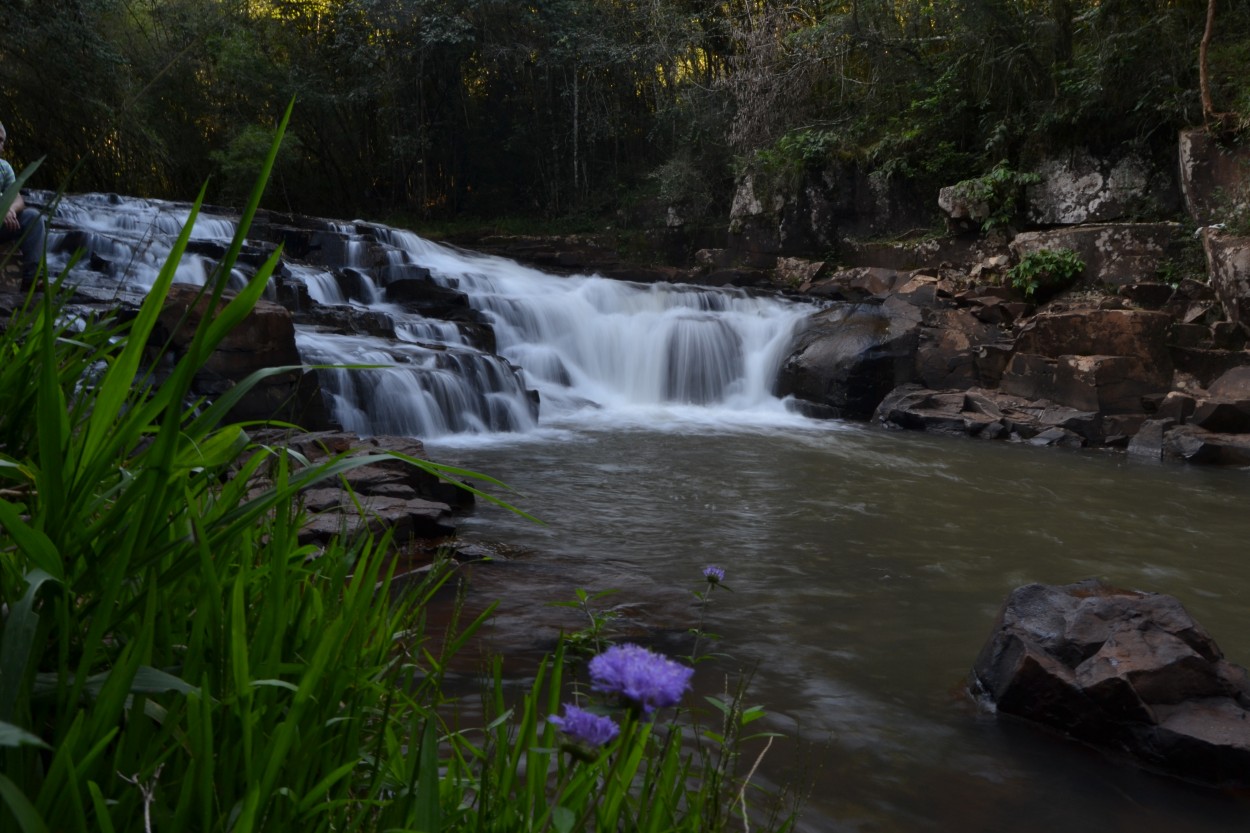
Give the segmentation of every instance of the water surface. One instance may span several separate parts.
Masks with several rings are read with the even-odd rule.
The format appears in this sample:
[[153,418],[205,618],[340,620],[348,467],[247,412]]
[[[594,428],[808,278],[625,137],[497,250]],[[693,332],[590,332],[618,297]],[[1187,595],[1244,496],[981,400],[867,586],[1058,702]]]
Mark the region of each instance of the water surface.
[[[1244,638],[1250,578],[1245,556],[1250,527],[1247,473],[1145,463],[1118,456],[887,432],[838,423],[762,425],[740,430],[654,412],[649,422],[640,418],[553,426],[547,435],[431,444],[431,456],[493,474],[519,490],[512,500],[547,522],[540,527],[485,505],[462,525],[462,537],[496,539],[533,549],[514,570],[537,570],[552,596],[570,598],[576,588],[621,590],[611,602],[642,607],[660,620],[686,609],[706,563],[724,566],[732,593],[717,593],[706,623],[730,658],[699,674],[756,668],[751,699],[768,707],[770,727],[791,736],[771,749],[764,770],[769,782],[808,781],[815,785],[802,818],[808,831],[1107,831],[1240,830],[1250,811],[1244,798],[1195,788],[1122,766],[1084,747],[976,711],[963,694],[963,681],[1009,590],[1029,582],[1065,583],[1096,576],[1118,585],[1176,594],[1238,664],[1250,662],[1250,646]],[[505,599],[501,627],[529,627],[546,616],[536,599]]]

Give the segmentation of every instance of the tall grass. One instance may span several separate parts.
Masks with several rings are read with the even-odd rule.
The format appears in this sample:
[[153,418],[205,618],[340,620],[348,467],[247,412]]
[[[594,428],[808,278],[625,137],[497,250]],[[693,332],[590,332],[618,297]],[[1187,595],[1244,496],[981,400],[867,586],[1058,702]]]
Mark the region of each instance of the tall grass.
[[[492,719],[483,729],[451,732],[444,718],[443,668],[482,619],[427,640],[422,613],[447,574],[439,570],[422,586],[394,592],[387,538],[335,541],[320,551],[298,543],[300,490],[377,458],[333,458],[316,466],[290,451],[253,444],[247,426],[224,418],[261,372],[212,403],[193,399],[190,381],[217,344],[252,308],[279,260],[276,251],[241,292],[223,293],[263,189],[262,174],[215,280],[204,289],[210,309],[176,368],[156,386],[149,342],[199,207],[199,200],[149,296],[132,319],[77,320],[67,315],[60,281],[16,312],[0,336],[0,672],[0,829],[29,833],[93,831],[302,831],[708,830],[726,827],[735,800],[730,789],[732,753],[709,755],[683,741],[682,728],[634,721],[613,745],[590,756],[565,754],[547,717],[565,693],[563,652],[542,666],[532,691],[519,706],[507,705],[496,669],[491,690]],[[419,460],[408,461],[442,476],[466,474]]]

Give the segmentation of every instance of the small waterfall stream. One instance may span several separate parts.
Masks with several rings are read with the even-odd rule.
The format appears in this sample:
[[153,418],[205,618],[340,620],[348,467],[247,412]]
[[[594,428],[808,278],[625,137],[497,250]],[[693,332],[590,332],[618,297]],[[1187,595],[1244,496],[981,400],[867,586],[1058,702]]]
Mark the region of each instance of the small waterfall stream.
[[[797,329],[811,307],[737,290],[666,284],[636,284],[589,276],[554,276],[503,258],[462,251],[381,224],[324,222],[298,236],[282,225],[292,217],[259,222],[257,252],[243,262],[256,264],[275,240],[308,240],[307,253],[292,245],[275,280],[304,285],[308,298],[321,308],[345,310],[374,323],[364,333],[297,316],[297,345],[307,364],[355,367],[320,371],[321,384],[335,418],[348,430],[364,435],[393,433],[429,439],[451,435],[533,431],[540,425],[588,416],[601,420],[624,414],[640,420],[671,418],[674,413],[754,419],[797,419],[771,392],[772,381]],[[49,239],[53,269],[65,269],[76,251],[85,253],[73,267],[73,282],[95,294],[117,291],[139,294],[151,286],[190,210],[186,205],[105,195],[84,195],[61,199]],[[236,228],[230,219],[200,214],[175,280],[203,285]]]

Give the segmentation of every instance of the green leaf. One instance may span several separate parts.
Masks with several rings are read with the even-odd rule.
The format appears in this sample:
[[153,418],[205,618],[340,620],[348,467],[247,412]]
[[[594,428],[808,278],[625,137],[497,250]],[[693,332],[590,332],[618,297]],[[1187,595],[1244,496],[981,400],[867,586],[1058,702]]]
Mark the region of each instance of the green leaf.
[[[26,678],[31,658],[38,655],[35,649],[40,616],[34,611],[35,600],[44,584],[50,582],[59,586],[60,582],[44,571],[37,569],[30,572],[26,577],[28,584],[25,595],[11,608],[0,643],[0,690],[0,720],[7,720],[11,718],[17,703],[20,687]],[[0,508],[9,505],[0,500]],[[5,518],[0,512],[0,521]]]
[[552,809],[551,820],[553,825],[558,833],[570,833],[576,821],[576,814],[568,808],[563,806],[558,806]]
[[36,746],[47,749],[52,748],[40,738],[24,729],[9,723],[0,721],[0,747],[14,748],[24,745]]
[[34,806],[11,780],[4,775],[0,773],[0,796],[18,823],[20,830],[24,833],[49,833],[47,826]]

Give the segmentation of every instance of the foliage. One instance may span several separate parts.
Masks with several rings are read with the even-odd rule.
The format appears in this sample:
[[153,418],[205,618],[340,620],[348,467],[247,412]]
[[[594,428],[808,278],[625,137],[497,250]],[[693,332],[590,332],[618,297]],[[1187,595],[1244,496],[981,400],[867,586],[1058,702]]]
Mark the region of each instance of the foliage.
[[1027,254],[1007,272],[1012,286],[1022,291],[1027,298],[1048,297],[1072,285],[1084,271],[1085,264],[1078,254],[1070,249],[1041,249]]
[[957,197],[971,205],[974,217],[980,218],[982,227],[987,230],[1009,226],[1018,216],[1025,188],[1041,181],[1040,174],[1015,171],[1003,159],[986,174],[976,178],[961,181],[954,186]]

